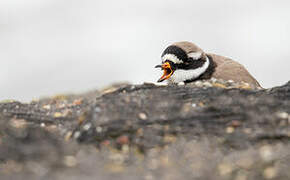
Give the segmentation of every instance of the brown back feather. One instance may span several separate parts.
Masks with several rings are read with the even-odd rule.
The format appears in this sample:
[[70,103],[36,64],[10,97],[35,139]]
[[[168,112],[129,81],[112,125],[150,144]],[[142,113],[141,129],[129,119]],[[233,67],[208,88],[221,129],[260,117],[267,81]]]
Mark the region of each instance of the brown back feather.
[[253,85],[257,87],[261,87],[257,80],[248,72],[244,66],[233,60],[232,59],[217,55],[213,54],[207,54],[207,55],[212,57],[213,61],[215,62],[217,66],[214,73],[213,72],[213,77],[217,79],[232,80],[236,82],[242,82],[242,81]]

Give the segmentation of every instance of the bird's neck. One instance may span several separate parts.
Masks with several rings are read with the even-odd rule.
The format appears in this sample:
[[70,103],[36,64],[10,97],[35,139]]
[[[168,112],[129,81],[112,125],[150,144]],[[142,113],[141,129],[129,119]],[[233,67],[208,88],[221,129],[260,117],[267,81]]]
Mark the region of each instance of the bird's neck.
[[214,73],[216,67],[216,63],[213,60],[211,56],[207,55],[206,56],[206,57],[209,63],[205,71],[197,77],[194,79],[185,81],[185,83],[189,83],[197,80],[208,79],[210,79],[211,78],[213,73]]
[[209,65],[207,69],[198,79],[209,79],[213,76],[212,75],[214,72],[217,65],[216,64],[213,60],[211,56],[207,55],[206,55],[209,61]]

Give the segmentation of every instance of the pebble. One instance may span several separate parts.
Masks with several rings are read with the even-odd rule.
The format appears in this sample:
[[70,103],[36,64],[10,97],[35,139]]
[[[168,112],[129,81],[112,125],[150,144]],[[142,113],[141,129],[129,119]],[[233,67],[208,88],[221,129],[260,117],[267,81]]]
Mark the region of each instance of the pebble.
[[182,106],[182,111],[183,113],[187,113],[191,111],[192,110],[192,106],[191,103],[187,103]]
[[184,86],[186,84],[184,82],[180,82],[179,81],[178,86]]
[[83,99],[81,98],[79,99],[77,99],[73,101],[73,105],[81,105],[83,103]]
[[145,177],[145,180],[154,180],[155,178],[150,174],[146,174],[148,175],[145,175],[144,179]]
[[277,115],[277,116],[282,119],[288,119],[289,114],[286,112],[279,112],[275,114]]
[[167,166],[168,166],[172,165],[172,161],[171,163],[169,155],[164,155],[160,157],[161,164],[166,167]]
[[273,155],[272,148],[270,146],[266,145],[262,146],[259,150],[260,156],[264,161],[268,162],[272,160],[273,159]]
[[250,128],[244,128],[243,132],[244,130],[244,133],[248,134],[251,134],[252,133],[252,129]]
[[[49,170],[44,164],[38,163],[34,161],[28,161],[28,164],[27,162],[26,167],[28,167],[28,169],[39,177],[42,177],[48,174],[49,172]],[[40,178],[38,179],[42,179],[44,178]]]
[[199,102],[198,106],[199,104],[199,107],[204,107],[206,105],[202,102]]
[[105,89],[102,91],[102,94],[106,94],[111,93],[117,90],[115,89],[117,88],[112,87],[111,88]]
[[138,115],[141,120],[146,120],[147,119],[147,115],[144,113],[139,113],[139,115]]
[[89,130],[91,128],[91,124],[89,123],[88,123],[84,125],[83,128],[85,131]]
[[230,174],[232,171],[233,170],[231,165],[227,163],[223,163],[218,165],[219,174],[223,176],[226,175]]
[[77,161],[75,157],[73,156],[65,156],[64,159],[64,161],[63,161],[66,166],[69,167],[75,167],[77,165]]
[[94,111],[97,113],[101,112],[101,108],[97,107],[95,107]]
[[248,83],[244,83],[239,86],[237,87],[239,88],[248,90],[253,89]]
[[58,112],[55,112],[54,115],[55,119],[56,118],[62,117],[62,113]]
[[72,110],[70,109],[65,109],[62,114],[63,117],[66,117],[72,114]]
[[55,133],[59,130],[57,125],[46,125],[45,123],[45,129],[52,133],[53,131]]
[[220,83],[213,83],[213,86],[221,88],[228,88],[226,86]]
[[195,84],[197,87],[202,87],[203,85],[204,84],[200,81],[196,81]]
[[49,105],[43,105],[43,107],[41,108],[49,110],[51,109],[51,106]]
[[241,122],[237,120],[233,120],[231,123],[231,126],[236,127],[240,126],[241,124]]
[[244,174],[238,174],[236,178],[234,179],[237,180],[247,180],[247,176]]
[[74,138],[76,139],[80,137],[81,133],[78,131],[77,130],[74,134]]
[[129,140],[128,136],[124,135],[123,135],[119,137],[118,137],[116,141],[117,143],[122,144],[129,144]]
[[114,153],[110,155],[109,158],[111,160],[115,162],[113,163],[122,164],[123,164],[125,160],[125,159],[124,155],[123,155],[119,153]]
[[102,127],[98,126],[96,128],[96,132],[99,133],[103,132],[102,131]]
[[82,114],[82,115],[78,117],[78,123],[81,124],[85,121],[86,117],[85,114]]
[[109,140],[105,140],[101,142],[101,145],[105,146],[109,146],[110,145],[110,141]]
[[68,131],[70,132],[67,132],[64,139],[66,140],[64,141],[69,141],[73,133],[71,132],[73,131]]
[[15,128],[25,128],[27,125],[27,121],[24,119],[11,119],[9,122],[10,125]]
[[66,106],[66,104],[64,103],[60,103],[62,104],[58,104],[57,107],[58,108],[65,108]]
[[209,82],[208,83],[207,81],[203,83],[203,86],[210,87],[214,86]]
[[272,167],[267,167],[263,172],[263,176],[267,179],[272,179],[276,177],[277,173],[277,172],[276,168]]
[[5,100],[1,100],[0,103],[10,103],[17,102],[15,100],[11,99],[3,99]]
[[142,128],[139,128],[137,131],[137,135],[139,136],[143,136],[144,134],[144,132]]
[[170,127],[169,125],[164,125],[164,129],[163,127],[164,131],[169,131]]
[[172,143],[176,142],[177,138],[176,136],[170,135],[166,135],[163,137],[163,141],[166,143]]
[[128,153],[129,151],[129,146],[126,144],[122,145],[122,149],[121,147],[123,153]]
[[214,83],[218,81],[217,80],[216,78],[211,78],[210,81]]
[[154,170],[158,168],[159,166],[159,160],[155,159],[150,159],[150,161],[148,163],[148,167],[150,170]]
[[229,134],[234,132],[235,130],[235,128],[230,126],[226,128],[226,133],[230,133]]
[[1,173],[15,173],[20,172],[24,169],[23,165],[13,160],[9,160],[5,162],[6,163],[1,164]]
[[116,173],[120,173],[124,171],[125,169],[124,165],[120,164],[112,163],[108,163],[110,164],[105,165],[106,170],[110,171],[108,172]]
[[[130,90],[134,90],[135,88],[135,86],[133,84],[130,88]],[[144,82],[144,84],[145,84],[145,83]]]
[[248,90],[253,89],[262,89],[257,87],[252,86],[248,83],[242,82],[235,82],[232,80],[228,80],[228,81],[221,79],[217,79],[213,78],[209,80],[200,80],[190,84],[197,87],[205,87],[203,88],[210,87],[215,87],[227,89],[236,88],[244,89]]
[[238,166],[244,169],[250,169],[254,164],[254,162],[252,158],[248,157],[244,158],[242,158],[237,161],[236,164]]

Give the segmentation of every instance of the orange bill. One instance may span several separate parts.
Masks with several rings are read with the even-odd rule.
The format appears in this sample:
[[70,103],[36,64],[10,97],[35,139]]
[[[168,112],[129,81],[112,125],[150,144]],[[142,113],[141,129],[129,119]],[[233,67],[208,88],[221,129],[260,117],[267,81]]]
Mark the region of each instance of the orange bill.
[[170,77],[173,73],[173,71],[169,62],[165,62],[164,64],[155,66],[157,68],[159,67],[164,71],[162,76],[161,77],[157,82],[161,82],[169,78],[170,78]]

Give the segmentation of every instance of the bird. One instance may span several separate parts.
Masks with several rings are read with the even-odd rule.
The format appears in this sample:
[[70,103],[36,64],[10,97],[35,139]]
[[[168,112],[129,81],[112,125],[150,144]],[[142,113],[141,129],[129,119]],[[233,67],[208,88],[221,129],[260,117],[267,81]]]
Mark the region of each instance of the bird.
[[225,81],[231,80],[235,82],[242,82],[247,83],[255,87],[261,87],[259,83],[247,70],[244,66],[237,62],[229,58],[214,54],[210,53],[206,53],[199,47],[193,43],[186,41],[180,41],[182,42],[177,42],[170,45],[164,50],[161,56],[162,62],[161,64],[155,66],[155,68],[160,68],[163,70],[163,74],[157,82],[161,82],[166,80],[170,84],[177,84],[182,83],[187,84],[199,80],[204,80],[213,78],[218,79],[227,80]]

